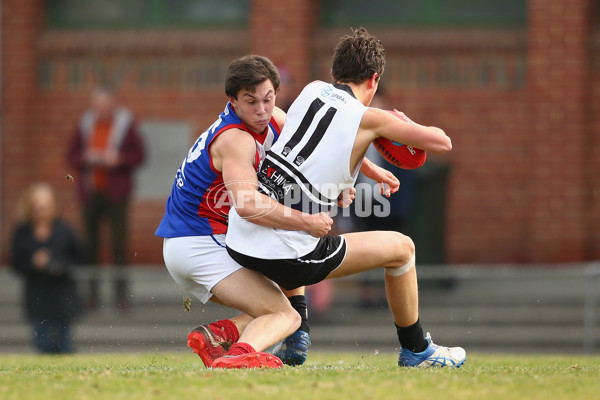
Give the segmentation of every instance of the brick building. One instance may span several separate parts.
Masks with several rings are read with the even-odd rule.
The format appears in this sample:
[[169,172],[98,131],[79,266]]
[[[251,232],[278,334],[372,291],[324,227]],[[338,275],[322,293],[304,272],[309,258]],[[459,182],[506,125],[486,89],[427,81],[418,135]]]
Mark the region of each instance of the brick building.
[[131,108],[144,126],[151,161],[139,175],[136,196],[131,209],[131,262],[141,264],[162,262],[161,240],[152,235],[162,215],[173,175],[191,143],[224,107],[223,78],[225,67],[233,58],[250,52],[266,55],[293,75],[289,90],[296,92],[311,79],[327,79],[332,47],[349,26],[364,25],[384,42],[388,54],[383,83],[395,105],[416,120],[443,127],[453,140],[454,149],[440,161],[450,167],[443,220],[445,259],[451,263],[583,261],[600,258],[600,38],[597,1],[497,0],[451,2],[426,1],[412,2],[381,1],[378,8],[357,0],[257,0],[168,2],[164,0],[145,0],[141,9],[129,7],[133,2],[103,1],[2,0],[1,9],[2,96],[1,101],[0,239],[2,262],[6,262],[16,200],[30,181],[49,180],[58,190],[62,213],[76,226],[80,226],[77,200],[64,156],[66,142],[80,113],[85,109],[91,88],[104,83],[115,87],[119,101]]

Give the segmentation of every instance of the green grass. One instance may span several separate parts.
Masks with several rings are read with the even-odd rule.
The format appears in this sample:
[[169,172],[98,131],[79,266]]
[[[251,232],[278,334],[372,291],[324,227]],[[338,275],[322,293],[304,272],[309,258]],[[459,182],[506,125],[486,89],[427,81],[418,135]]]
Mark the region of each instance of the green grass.
[[320,400],[333,399],[512,399],[596,399],[600,390],[600,357],[572,356],[525,356],[470,354],[463,368],[422,370],[397,368],[395,354],[325,353],[312,352],[308,362],[302,367],[279,370],[206,370],[197,356],[190,353],[144,354],[81,354],[65,356],[16,355],[0,355],[0,400],[49,399],[108,399],[112,400],[161,399],[208,400],[231,399],[316,399]]

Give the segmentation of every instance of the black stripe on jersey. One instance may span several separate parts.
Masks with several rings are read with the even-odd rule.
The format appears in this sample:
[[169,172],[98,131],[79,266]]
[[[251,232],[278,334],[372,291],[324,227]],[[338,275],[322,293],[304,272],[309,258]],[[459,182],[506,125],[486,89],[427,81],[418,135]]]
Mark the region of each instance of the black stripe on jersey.
[[301,140],[311,124],[317,112],[324,106],[324,102],[317,97],[310,105],[298,128],[287,143],[284,146],[281,154],[286,157]]
[[312,196],[309,193],[309,189],[304,186],[297,183],[292,176],[272,160],[265,160],[265,168],[260,171],[258,175],[260,192],[275,199],[280,203],[293,209],[312,214],[320,212],[329,212],[337,203],[317,202],[318,193],[311,192]]
[[294,161],[295,165],[300,166],[313,152],[319,143],[322,139],[325,133],[337,111],[334,107],[330,107],[326,112],[317,125],[317,126],[304,147],[300,151]]
[[[322,202],[331,203],[337,203],[337,199],[331,199],[325,196],[318,191],[308,180],[303,174],[298,171],[295,167],[273,151],[268,151],[265,161],[269,158],[271,158],[282,165],[286,168],[292,172],[296,179],[302,183],[312,194]],[[282,173],[285,171],[278,171]],[[288,176],[290,174],[285,174]]]

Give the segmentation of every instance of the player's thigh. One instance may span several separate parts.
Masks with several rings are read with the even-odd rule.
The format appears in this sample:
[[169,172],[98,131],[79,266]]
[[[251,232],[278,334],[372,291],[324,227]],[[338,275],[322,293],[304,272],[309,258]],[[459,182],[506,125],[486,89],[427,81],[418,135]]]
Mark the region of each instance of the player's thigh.
[[254,317],[276,312],[291,312],[293,309],[288,300],[277,285],[260,273],[246,268],[241,268],[220,281],[212,289],[213,296],[217,298],[218,302],[224,305],[237,309]]
[[399,267],[409,262],[414,254],[414,245],[410,237],[394,231],[371,231],[367,232],[360,232],[350,233],[342,235],[345,239],[346,243],[346,253],[343,263],[328,275],[328,278],[336,278],[353,274],[381,267]]

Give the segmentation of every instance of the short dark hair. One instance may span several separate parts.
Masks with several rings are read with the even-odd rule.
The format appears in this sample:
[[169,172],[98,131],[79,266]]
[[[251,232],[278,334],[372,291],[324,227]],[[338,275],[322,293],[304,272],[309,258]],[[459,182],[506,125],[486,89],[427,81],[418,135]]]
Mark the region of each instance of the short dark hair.
[[383,74],[385,63],[385,50],[380,40],[369,34],[363,26],[357,29],[352,29],[352,34],[341,37],[334,50],[332,66],[332,76],[336,82],[349,83],[360,83],[371,77],[376,73],[380,76]]
[[237,99],[238,93],[242,90],[247,90],[253,93],[258,85],[262,83],[266,80],[270,80],[273,85],[276,93],[280,85],[280,77],[277,69],[271,60],[265,57],[256,55],[247,55],[233,61],[227,68],[225,80],[225,92],[227,96]]

